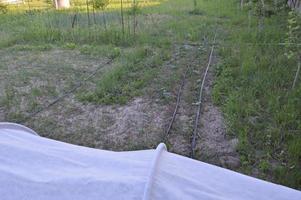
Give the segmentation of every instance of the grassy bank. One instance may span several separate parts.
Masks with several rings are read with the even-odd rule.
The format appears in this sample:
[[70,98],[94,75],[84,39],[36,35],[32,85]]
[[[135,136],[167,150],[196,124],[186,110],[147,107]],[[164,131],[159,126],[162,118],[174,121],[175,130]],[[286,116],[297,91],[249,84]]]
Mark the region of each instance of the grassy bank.
[[[267,17],[262,18],[247,10],[232,12],[226,9],[223,21],[224,33],[224,40],[219,46],[220,62],[216,70],[217,77],[213,95],[216,103],[222,106],[228,125],[228,133],[239,137],[239,145],[238,150],[241,156],[242,168],[243,172],[296,188],[301,188],[301,85],[299,79],[294,89],[292,87],[298,64],[298,56],[300,52],[301,36],[300,29],[294,33],[295,40],[293,44],[285,45],[288,31],[288,10],[284,10]],[[294,57],[289,58],[285,56],[289,48],[296,53]]]

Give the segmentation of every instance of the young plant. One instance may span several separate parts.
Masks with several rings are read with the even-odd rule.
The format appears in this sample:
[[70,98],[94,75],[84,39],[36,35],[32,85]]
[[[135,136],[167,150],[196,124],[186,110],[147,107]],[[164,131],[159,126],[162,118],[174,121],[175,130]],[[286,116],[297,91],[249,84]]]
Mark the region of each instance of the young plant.
[[293,83],[292,88],[293,90],[295,87],[300,73],[301,57],[301,52],[299,48],[294,45],[298,43],[298,39],[300,32],[300,27],[298,23],[299,15],[298,17],[294,10],[289,12],[287,23],[288,21],[288,30],[286,34],[285,45],[285,50],[286,48],[285,55],[288,60],[293,59],[297,57],[298,63],[298,65],[297,70],[295,74]]
[[203,13],[202,12],[198,7],[198,5],[197,0],[193,0],[193,10],[189,12],[190,14],[197,15],[202,15]]
[[297,55],[298,53],[297,49],[291,44],[297,43],[300,26],[298,24],[297,20],[298,16],[297,15],[294,11],[290,11],[288,17],[287,24],[288,22],[287,29],[285,43],[286,50],[285,55],[288,59],[290,59]]
[[110,2],[110,0],[94,0],[93,8],[94,7],[97,11],[97,9],[101,9],[103,12],[103,21],[105,29],[106,30],[107,30],[106,19],[105,13],[105,9],[106,9]]
[[197,10],[197,0],[193,0],[194,10]]

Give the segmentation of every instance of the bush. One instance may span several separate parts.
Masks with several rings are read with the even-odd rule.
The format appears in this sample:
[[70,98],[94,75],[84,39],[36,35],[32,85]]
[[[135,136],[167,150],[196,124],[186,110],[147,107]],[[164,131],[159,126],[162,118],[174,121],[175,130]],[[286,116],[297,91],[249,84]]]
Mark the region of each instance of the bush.
[[6,5],[0,2],[0,14],[4,14],[7,13],[8,9]]

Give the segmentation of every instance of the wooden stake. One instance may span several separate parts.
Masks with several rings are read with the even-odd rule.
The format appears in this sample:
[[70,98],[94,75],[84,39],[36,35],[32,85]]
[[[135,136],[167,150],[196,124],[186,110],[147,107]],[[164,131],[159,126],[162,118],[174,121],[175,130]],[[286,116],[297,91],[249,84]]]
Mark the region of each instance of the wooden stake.
[[294,89],[296,85],[300,72],[301,64],[301,55],[299,60],[297,69],[294,80],[292,87],[292,89]]
[[89,4],[88,0],[86,0],[86,6],[87,12],[88,24],[90,27],[90,17],[89,8]]
[[122,30],[123,36],[125,33],[124,20],[123,6],[123,0],[121,0],[121,18]]

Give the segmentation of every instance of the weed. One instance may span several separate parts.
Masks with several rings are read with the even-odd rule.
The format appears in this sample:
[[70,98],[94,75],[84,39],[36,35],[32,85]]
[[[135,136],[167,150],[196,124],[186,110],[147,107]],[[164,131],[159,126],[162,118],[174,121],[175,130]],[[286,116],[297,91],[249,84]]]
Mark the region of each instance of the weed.
[[[77,97],[84,102],[91,102],[95,104],[125,104],[137,96],[146,94],[146,87],[152,87],[153,81],[164,70],[163,62],[170,58],[173,44],[182,44],[188,42],[203,42],[208,45],[214,36],[214,30],[218,32],[217,45],[220,63],[216,69],[216,78],[214,90],[212,95],[215,102],[222,107],[227,123],[228,133],[239,138],[238,150],[240,154],[242,165],[241,171],[251,174],[254,168],[258,169],[267,177],[273,177],[273,181],[297,188],[301,187],[300,145],[301,119],[301,86],[298,80],[297,58],[295,50],[300,49],[300,45],[292,47],[290,43],[300,44],[300,29],[296,30],[297,24],[300,20],[291,20],[286,10],[263,10],[259,7],[257,11],[247,13],[249,8],[237,9],[237,0],[219,0],[213,1],[195,0],[194,6],[182,0],[154,1],[147,3],[139,2],[139,8],[132,5],[132,1],[122,1],[122,9],[120,14],[120,1],[111,1],[106,10],[100,13],[93,11],[94,24],[92,24],[89,13],[92,5],[86,0],[74,3],[77,9],[71,11],[35,10],[34,5],[29,4],[30,9],[24,8],[17,12],[13,6],[9,6],[9,12],[1,15],[0,48],[6,48],[12,46],[15,51],[42,51],[57,47],[81,51],[85,55],[114,58],[115,62],[104,74],[98,75],[95,88],[89,91],[78,92]],[[30,78],[39,75],[23,70],[15,75],[15,81],[11,87],[6,88],[1,102],[1,106],[11,109],[6,119],[18,120],[24,117],[19,108],[18,95],[13,86],[18,87],[30,85]],[[73,80],[66,83],[72,85],[74,80],[79,79],[79,74],[74,72],[72,68],[62,65],[48,64],[45,72],[51,72],[50,68],[60,74],[68,75]],[[57,96],[57,90],[53,88],[32,89],[30,95],[34,97],[27,110],[34,110],[39,106],[35,100],[41,95]],[[172,84],[179,78],[175,71],[161,87],[162,98],[169,100],[170,96],[165,88],[172,88]],[[133,27],[135,34],[125,30],[125,24],[131,24],[130,19],[134,14],[135,18]],[[46,121],[39,126],[53,129],[57,125]],[[277,44],[286,42],[285,48]],[[23,10],[30,10],[27,14]],[[105,20],[102,24],[97,22]],[[128,14],[126,19],[124,13]]]
[[66,43],[64,46],[64,48],[73,50],[74,49],[76,48],[76,44],[71,42],[70,43]]
[[118,65],[104,75],[97,84],[97,88],[95,92],[91,92],[87,94],[81,95],[79,97],[81,100],[106,104],[124,104],[134,97],[141,94],[141,89],[146,86],[154,75],[156,74],[155,68],[159,67],[159,64],[161,64],[164,58],[154,55],[152,50],[146,47],[142,48],[135,49],[125,55],[126,59],[121,59]]
[[81,53],[96,56],[103,56],[108,57],[113,59],[119,57],[121,54],[121,48],[111,45],[95,46],[94,44],[93,46],[89,45],[83,45],[80,49]]
[[[300,188],[300,173],[301,169],[300,160],[300,132],[301,114],[300,93],[301,89],[300,85],[295,87],[294,91],[290,92],[292,83],[296,73],[296,67],[298,62],[298,58],[294,57],[287,59],[285,55],[287,50],[278,44],[286,42],[282,40],[286,38],[288,15],[286,9],[267,17],[263,18],[255,16],[247,23],[248,16],[245,11],[237,12],[236,16],[228,19],[223,26],[227,33],[225,41],[220,49],[220,54],[222,58],[222,62],[217,69],[217,78],[213,94],[213,98],[217,104],[222,105],[224,113],[227,119],[229,132],[236,133],[239,138],[240,143],[238,149],[241,156],[241,160],[244,164],[242,170],[247,173],[251,173],[250,165],[259,168],[266,175],[274,177],[275,181],[287,185],[291,187]],[[294,47],[300,43],[300,38],[294,37]],[[268,158],[258,162],[262,157],[273,157],[273,166]],[[258,27],[258,23],[262,23],[263,27]],[[258,155],[258,151],[263,152]],[[294,21],[290,23],[295,23],[298,21]],[[300,34],[300,30],[296,35]]]

